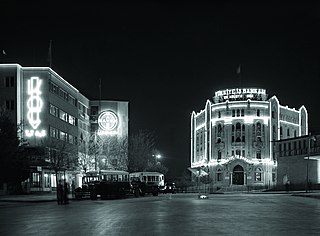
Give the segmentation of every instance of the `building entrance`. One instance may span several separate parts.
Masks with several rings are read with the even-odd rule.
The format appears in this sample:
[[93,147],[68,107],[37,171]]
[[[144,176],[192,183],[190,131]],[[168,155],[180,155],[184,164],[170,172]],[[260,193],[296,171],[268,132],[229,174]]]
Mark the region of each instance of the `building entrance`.
[[234,167],[232,177],[232,184],[235,185],[244,185],[244,170],[242,166],[238,165]]

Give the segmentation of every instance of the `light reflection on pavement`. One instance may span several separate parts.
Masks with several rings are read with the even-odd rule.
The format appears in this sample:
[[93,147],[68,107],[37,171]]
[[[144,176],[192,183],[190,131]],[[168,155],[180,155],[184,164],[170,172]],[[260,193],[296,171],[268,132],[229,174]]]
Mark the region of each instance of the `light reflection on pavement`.
[[320,199],[297,197],[284,194],[215,194],[209,195],[209,199],[199,199],[193,194],[166,194],[155,197],[151,196],[116,200],[96,200],[72,201],[67,205],[58,205],[54,202],[30,204],[15,203],[8,206],[0,205],[0,235],[136,235],[247,235],[319,235],[320,229]]

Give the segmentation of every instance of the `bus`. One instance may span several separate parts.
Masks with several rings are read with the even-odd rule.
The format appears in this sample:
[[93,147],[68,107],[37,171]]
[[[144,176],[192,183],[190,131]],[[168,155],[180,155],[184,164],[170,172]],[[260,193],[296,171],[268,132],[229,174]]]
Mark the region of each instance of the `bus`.
[[133,172],[129,174],[131,184],[132,184],[133,188],[133,192],[136,197],[141,196],[143,196],[148,193],[152,193],[155,196],[159,195],[160,189],[164,187],[164,174],[157,172]]
[[90,199],[94,200],[100,197],[101,199],[122,198],[128,195],[132,194],[132,188],[131,184],[129,180],[129,172],[125,171],[117,170],[101,170],[97,171],[87,172],[85,176],[83,176],[82,181],[82,187],[76,189],[76,198],[81,199],[90,197]]

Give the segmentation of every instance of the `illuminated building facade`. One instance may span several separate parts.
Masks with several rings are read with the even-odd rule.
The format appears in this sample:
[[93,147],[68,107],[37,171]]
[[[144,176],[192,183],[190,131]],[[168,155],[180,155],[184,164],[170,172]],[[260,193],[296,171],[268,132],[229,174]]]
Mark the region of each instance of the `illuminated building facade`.
[[91,140],[96,143],[99,147],[98,158],[96,159],[101,162],[97,164],[104,169],[114,169],[127,170],[128,152],[128,101],[114,101],[96,100],[94,101],[90,101],[90,108]]
[[285,189],[285,184],[289,182],[290,186],[290,190],[299,190],[307,188],[307,178],[309,181],[309,190],[314,189],[320,189],[320,134],[313,135],[309,134],[304,136],[284,139],[273,142],[274,148],[274,154],[277,160],[278,165],[277,168],[277,189]]
[[[50,157],[54,157],[58,152],[62,152],[68,156],[68,162],[64,168],[70,172],[65,176],[65,170],[62,178],[67,178],[69,183],[80,184],[80,179],[75,172],[81,172],[85,167],[77,164],[73,161],[79,157],[79,161],[84,160],[88,153],[88,146],[91,136],[90,107],[91,101],[83,95],[74,87],[49,67],[23,67],[17,64],[0,64],[0,100],[1,108],[7,111],[11,119],[20,129],[19,136],[22,144],[27,147],[44,147],[46,151],[45,157],[39,162],[35,162],[29,181],[30,191],[50,191],[52,187],[56,187],[56,182],[55,175],[52,171],[48,162]],[[117,128],[128,127],[128,125],[120,122],[128,122],[128,118],[123,118],[123,116],[128,116],[128,112],[124,113],[116,113],[120,118]],[[118,102],[114,101],[110,109],[114,108]],[[121,130],[121,135],[125,136],[129,133]],[[117,137],[120,133],[114,133]]]
[[210,180],[210,187],[213,189],[225,188],[244,189],[248,187],[257,188],[268,186],[275,186],[277,179],[277,162],[274,153],[272,141],[301,136],[308,134],[308,117],[306,109],[303,105],[298,111],[281,105],[275,95],[269,99],[265,89],[249,88],[238,88],[216,91],[212,101],[207,100],[205,108],[197,113],[192,111],[191,120],[191,168],[194,173],[202,173],[201,170],[209,174]]

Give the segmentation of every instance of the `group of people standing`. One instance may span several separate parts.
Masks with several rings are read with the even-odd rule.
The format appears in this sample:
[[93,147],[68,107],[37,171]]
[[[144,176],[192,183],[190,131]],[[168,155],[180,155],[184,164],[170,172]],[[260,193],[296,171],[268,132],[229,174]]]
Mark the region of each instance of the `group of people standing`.
[[69,191],[68,184],[65,180],[64,183],[64,185],[60,179],[57,187],[57,199],[58,205],[67,204],[69,203],[68,198]]

